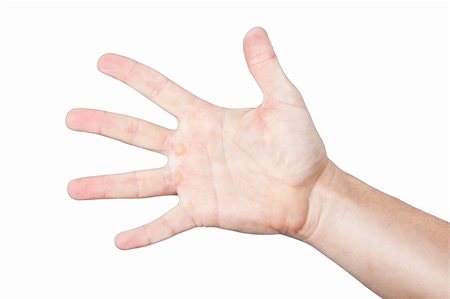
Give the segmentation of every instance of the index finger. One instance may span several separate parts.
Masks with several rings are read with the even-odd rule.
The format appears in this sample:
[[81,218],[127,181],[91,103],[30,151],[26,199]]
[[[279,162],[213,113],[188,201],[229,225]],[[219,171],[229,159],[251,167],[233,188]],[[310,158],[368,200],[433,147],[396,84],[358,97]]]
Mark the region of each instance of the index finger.
[[98,60],[98,69],[102,72],[125,83],[154,102],[168,112],[176,117],[180,115],[194,102],[199,100],[197,97],[172,81],[157,71],[132,59],[116,54],[105,54]]

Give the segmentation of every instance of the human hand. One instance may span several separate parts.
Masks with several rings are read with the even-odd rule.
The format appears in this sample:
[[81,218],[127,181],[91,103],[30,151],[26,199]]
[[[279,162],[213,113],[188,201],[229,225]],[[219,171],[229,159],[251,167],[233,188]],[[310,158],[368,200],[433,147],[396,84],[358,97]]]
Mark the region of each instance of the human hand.
[[263,103],[254,109],[228,109],[216,106],[200,99],[169,80],[155,70],[122,56],[107,53],[99,59],[98,66],[99,70],[127,84],[153,101],[178,119],[178,129],[170,130],[136,118],[92,109],[74,109],[69,112],[66,119],[67,126],[74,130],[99,134],[166,155],[168,159],[168,164],[161,168],[118,174],[77,179],[69,183],[68,192],[73,199],[118,198],[148,197],[164,195],[178,195],[179,201],[177,206],[159,218],[149,223],[117,235],[115,242],[118,248],[127,249],[145,246],[168,238],[194,227],[211,226],[243,232],[262,234],[283,234],[307,237],[311,229],[307,223],[311,192],[317,180],[329,161],[323,145],[299,92],[287,78],[281,68],[265,31],[260,28],[253,28],[244,38],[244,53],[250,71],[263,92]]

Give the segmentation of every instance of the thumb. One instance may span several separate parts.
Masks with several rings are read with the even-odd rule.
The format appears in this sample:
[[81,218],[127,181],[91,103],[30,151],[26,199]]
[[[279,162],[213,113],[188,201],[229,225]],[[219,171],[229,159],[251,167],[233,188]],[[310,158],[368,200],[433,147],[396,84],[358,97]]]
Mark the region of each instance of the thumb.
[[260,27],[255,27],[247,33],[244,39],[244,54],[249,69],[252,75],[261,89],[265,97],[269,96],[268,98],[276,97],[277,94],[286,94],[286,91],[296,90],[295,88],[285,75],[279,63],[266,31]]

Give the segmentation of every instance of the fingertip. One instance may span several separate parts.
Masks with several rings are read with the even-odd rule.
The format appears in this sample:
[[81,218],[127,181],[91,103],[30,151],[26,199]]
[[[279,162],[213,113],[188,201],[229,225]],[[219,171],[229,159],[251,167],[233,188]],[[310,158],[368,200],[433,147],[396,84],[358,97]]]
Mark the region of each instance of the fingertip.
[[80,130],[80,129],[85,121],[84,117],[83,117],[86,113],[87,109],[79,108],[76,108],[69,110],[66,116],[65,121],[67,127],[72,130]]
[[244,38],[243,44],[244,46],[244,50],[247,54],[251,54],[256,55],[261,54],[258,52],[266,51],[268,47],[270,49],[272,48],[269,39],[267,32],[264,28],[260,27],[254,27],[248,31]]
[[121,237],[120,237],[122,233],[120,233],[116,235],[114,239],[114,243],[117,248],[121,250],[126,250],[130,248],[125,247],[122,241],[121,242]]
[[72,126],[74,122],[75,114],[77,109],[72,109],[66,114],[65,121],[66,126],[70,129]]
[[76,200],[80,199],[78,195],[76,189],[77,191],[76,184],[77,186],[76,180],[72,180],[68,183],[67,188],[67,192],[70,197],[75,200]]
[[134,230],[130,230],[128,231],[124,231],[116,235],[115,239],[114,237],[114,242],[116,247],[121,250],[128,250],[137,248],[145,246],[139,238],[138,239],[139,236],[134,233]]
[[84,200],[91,199],[102,198],[98,193],[97,188],[98,190],[98,186],[97,186],[91,182],[90,182],[89,178],[79,178],[73,180],[69,182],[67,187],[67,191],[70,197],[75,200]]
[[115,63],[115,59],[118,55],[111,53],[106,53],[102,55],[101,55],[98,60],[97,63],[97,69],[102,72],[106,72],[113,67],[114,67]]
[[124,81],[127,75],[137,62],[134,60],[124,56],[112,53],[108,53],[103,55],[98,59],[97,66],[98,70],[103,73],[121,81]]
[[256,27],[251,28],[247,33],[244,38],[244,40],[245,40],[253,36],[266,36],[268,35],[266,30],[262,27],[258,26],[254,26]]
[[244,52],[247,63],[251,65],[270,58],[275,58],[276,56],[273,48],[267,33],[265,29],[261,27],[254,27],[245,35],[243,43]]

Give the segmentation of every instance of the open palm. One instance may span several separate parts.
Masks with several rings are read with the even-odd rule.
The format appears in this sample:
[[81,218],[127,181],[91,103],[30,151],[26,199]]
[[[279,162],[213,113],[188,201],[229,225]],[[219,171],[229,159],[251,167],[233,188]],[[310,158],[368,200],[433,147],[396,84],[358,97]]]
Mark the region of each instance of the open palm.
[[153,196],[177,194],[180,200],[177,206],[159,218],[147,224],[120,234],[116,237],[116,245],[122,249],[141,247],[163,240],[183,231],[200,226],[214,226],[244,232],[268,234],[272,233],[295,234],[305,229],[309,204],[309,194],[328,161],[322,141],[316,131],[300,94],[283,73],[266,33],[262,28],[254,28],[244,38],[244,52],[250,71],[264,93],[263,104],[253,109],[228,109],[216,106],[196,97],[151,68],[119,55],[107,54],[101,57],[98,64],[99,70],[129,85],[178,118],[178,130],[170,130],[142,120],[123,115],[91,109],[75,109],[69,112],[66,120],[68,127],[75,130],[100,134],[168,156],[168,164],[161,168],[121,174],[83,178],[72,181],[68,187],[69,194],[76,199],[149,197]]

